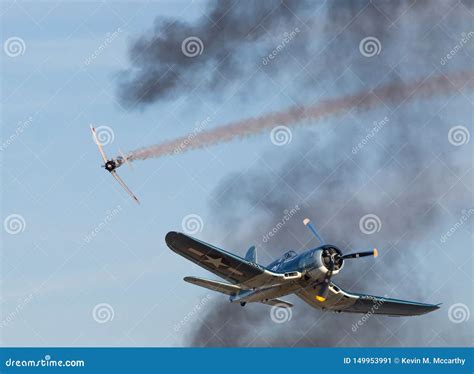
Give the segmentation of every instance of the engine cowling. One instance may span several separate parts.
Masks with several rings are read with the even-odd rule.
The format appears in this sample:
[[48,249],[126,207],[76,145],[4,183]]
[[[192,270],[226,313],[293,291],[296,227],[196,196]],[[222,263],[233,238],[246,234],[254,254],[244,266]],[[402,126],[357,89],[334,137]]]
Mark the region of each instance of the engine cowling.
[[325,245],[315,250],[313,254],[313,263],[311,267],[307,267],[307,273],[311,278],[315,279],[319,279],[325,275],[329,270],[331,260],[334,264],[333,269],[333,275],[338,273],[342,268],[344,264],[344,260],[342,258],[342,253],[339,248],[331,245]]

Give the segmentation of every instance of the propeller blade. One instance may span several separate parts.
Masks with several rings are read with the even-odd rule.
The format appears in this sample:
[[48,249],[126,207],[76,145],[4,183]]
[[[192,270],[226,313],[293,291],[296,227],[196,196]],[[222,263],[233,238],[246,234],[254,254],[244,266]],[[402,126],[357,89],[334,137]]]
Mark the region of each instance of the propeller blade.
[[349,259],[362,257],[371,256],[376,257],[378,256],[378,252],[376,248],[375,247],[372,251],[360,252],[348,254],[342,256],[342,259]]
[[306,218],[303,221],[304,225],[308,227],[320,242],[322,244],[324,244],[324,240],[321,238],[316,229],[311,222],[310,219]]
[[334,262],[331,260],[329,264],[329,268],[323,280],[323,282],[316,297],[315,297],[317,301],[322,302],[326,300],[328,293],[329,286],[333,272],[334,268]]

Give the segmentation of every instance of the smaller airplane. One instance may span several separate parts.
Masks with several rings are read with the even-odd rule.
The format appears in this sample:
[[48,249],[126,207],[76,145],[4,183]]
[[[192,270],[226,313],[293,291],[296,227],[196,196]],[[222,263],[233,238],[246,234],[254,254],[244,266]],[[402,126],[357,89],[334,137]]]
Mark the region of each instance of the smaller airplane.
[[128,165],[131,167],[130,161],[130,156],[126,156],[120,151],[121,155],[115,158],[109,160],[106,155],[103,149],[101,142],[97,139],[96,129],[91,125],[90,127],[94,141],[98,147],[100,153],[104,162],[104,165],[102,165],[118,182],[122,187],[129,195],[133,199],[139,204],[140,203],[138,199],[119,176],[116,171],[116,169],[126,163]]
[[244,306],[248,303],[257,302],[278,307],[286,308],[294,306],[289,302],[279,298],[283,296],[294,294],[314,308],[349,313],[369,313],[393,316],[408,316],[421,315],[439,309],[439,305],[416,302],[362,294],[346,291],[332,282],[332,277],[341,271],[346,260],[370,256],[377,257],[378,253],[376,249],[368,251],[345,254],[336,246],[325,243],[307,217],[303,222],[322,244],[316,248],[309,249],[298,254],[292,249],[265,267],[257,263],[257,253],[254,246],[250,247],[244,259],[236,255],[181,233],[175,232],[168,232],[165,239],[166,243],[171,250],[227,281],[225,282],[194,277],[184,277],[186,282],[228,295],[230,302]]

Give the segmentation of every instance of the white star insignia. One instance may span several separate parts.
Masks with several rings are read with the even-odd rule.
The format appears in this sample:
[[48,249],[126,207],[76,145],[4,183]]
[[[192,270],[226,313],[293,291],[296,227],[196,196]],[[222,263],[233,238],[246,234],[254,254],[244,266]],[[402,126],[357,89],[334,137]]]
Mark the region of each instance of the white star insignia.
[[206,262],[207,262],[211,264],[216,268],[218,269],[221,266],[228,267],[228,266],[222,263],[222,258],[213,258],[209,256],[206,255],[204,259],[201,261]]

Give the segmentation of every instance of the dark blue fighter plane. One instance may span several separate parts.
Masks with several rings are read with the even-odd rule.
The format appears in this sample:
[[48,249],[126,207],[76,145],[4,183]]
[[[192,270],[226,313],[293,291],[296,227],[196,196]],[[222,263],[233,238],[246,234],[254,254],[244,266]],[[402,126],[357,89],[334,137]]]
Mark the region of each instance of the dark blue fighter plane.
[[368,256],[377,256],[377,250],[347,254],[343,254],[340,249],[333,245],[325,244],[308,218],[304,223],[321,242],[321,246],[298,254],[294,251],[288,251],[280,258],[266,266],[258,265],[256,247],[251,247],[243,258],[181,233],[169,232],[165,239],[169,248],[180,255],[222,278],[228,282],[217,281],[194,277],[185,277],[184,281],[228,295],[230,302],[236,302],[243,306],[252,301],[282,307],[292,307],[292,304],[279,298],[294,293],[310,305],[319,309],[340,312],[380,314],[394,316],[407,316],[420,315],[439,309],[439,305],[428,304],[349,292],[342,289],[332,282],[332,277],[342,270],[345,260]]

